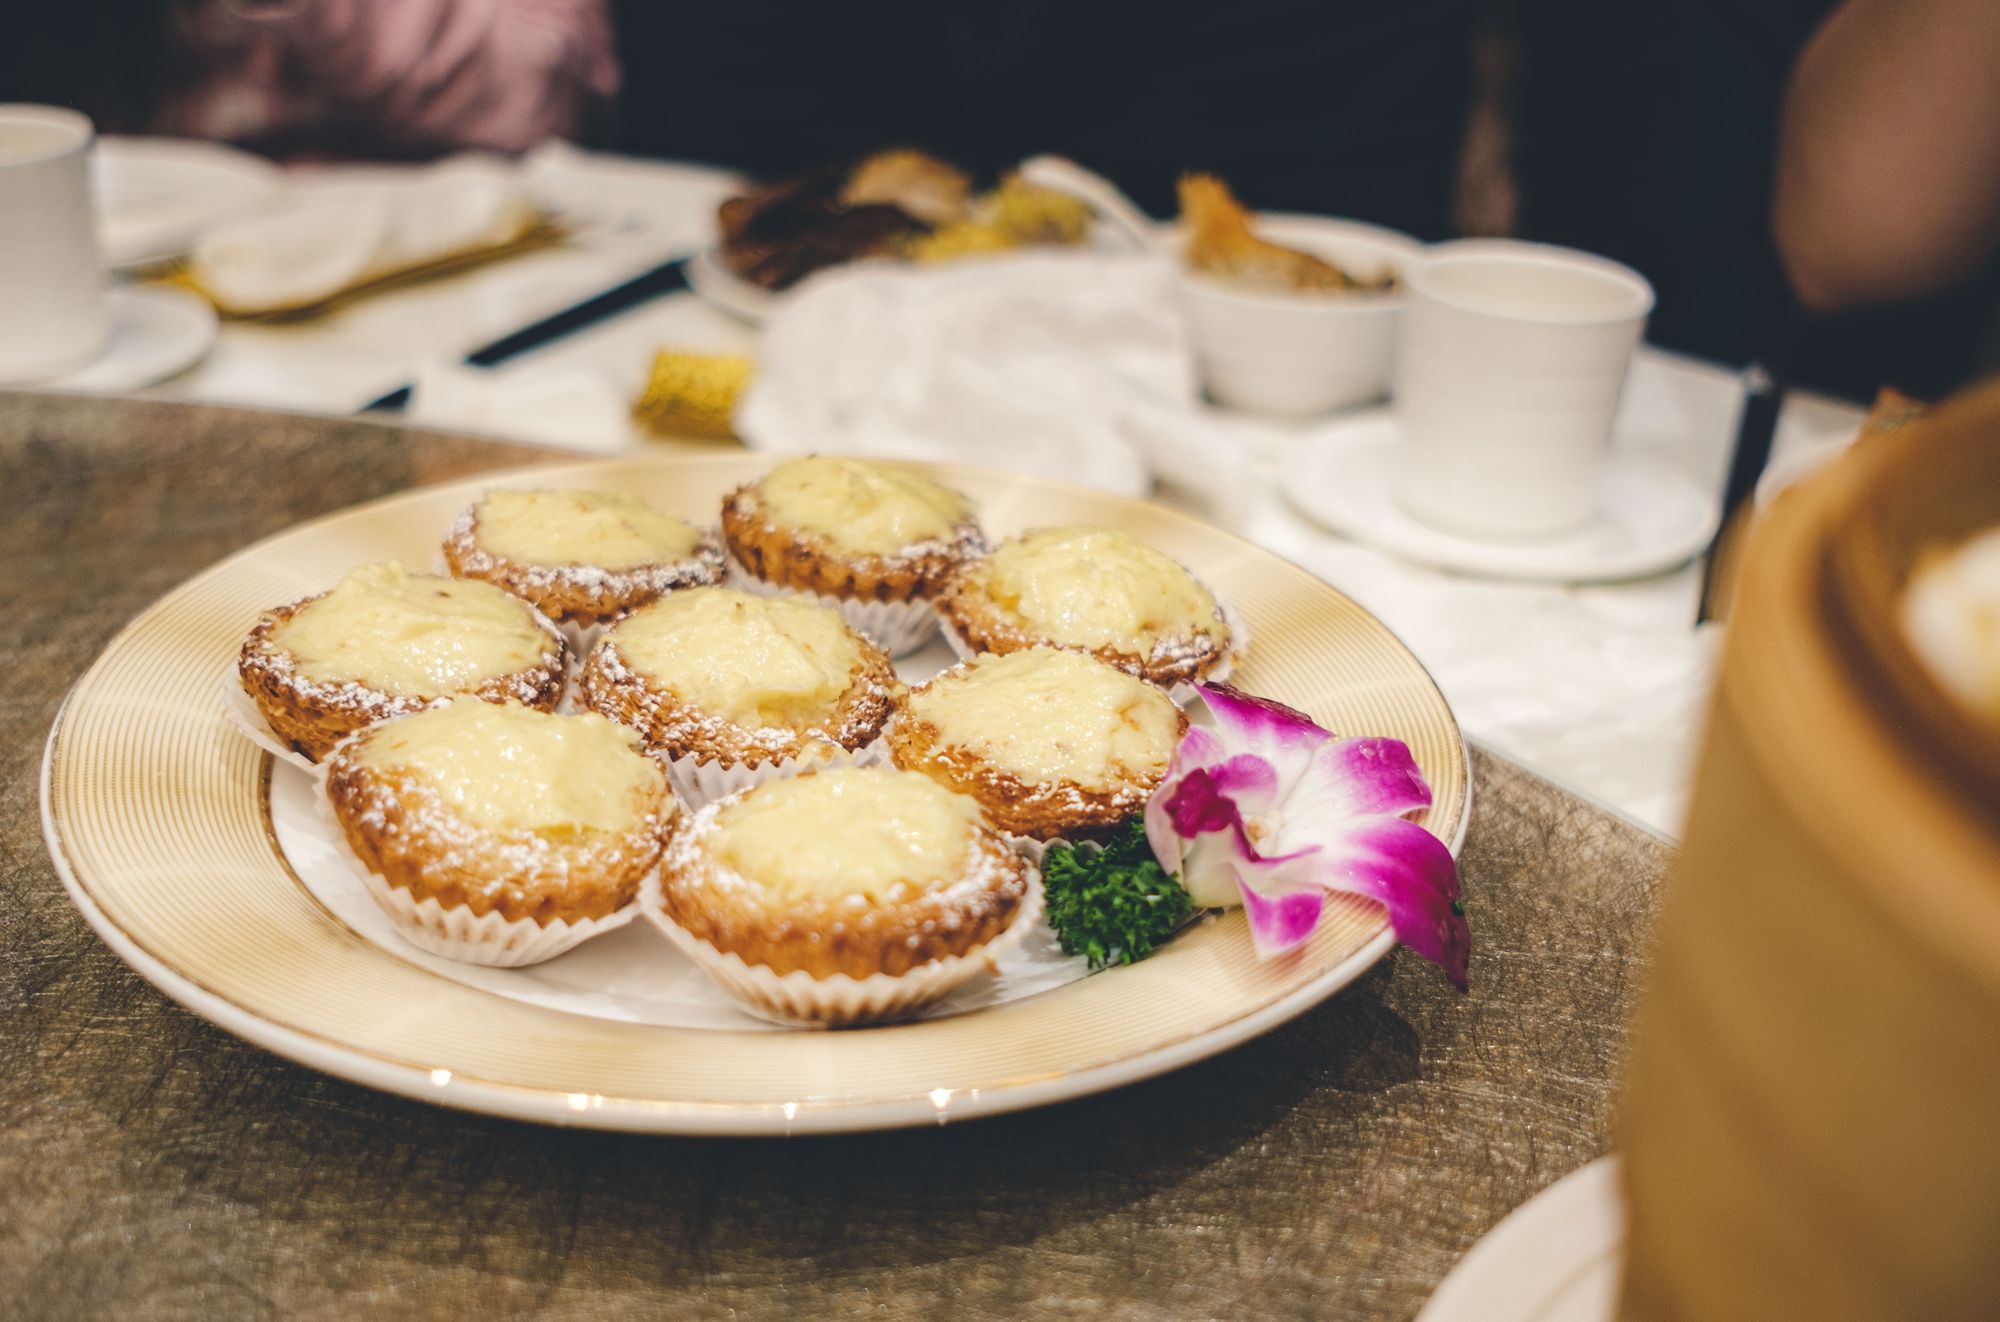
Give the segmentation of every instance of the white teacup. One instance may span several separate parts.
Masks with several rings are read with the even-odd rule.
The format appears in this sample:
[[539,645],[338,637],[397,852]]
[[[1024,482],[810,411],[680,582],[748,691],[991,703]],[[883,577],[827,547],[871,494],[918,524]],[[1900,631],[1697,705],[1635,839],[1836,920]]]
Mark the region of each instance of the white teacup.
[[103,277],[97,255],[87,158],[94,136],[91,120],[76,111],[44,106],[0,103],[0,383],[27,382],[59,375],[87,364],[102,348],[108,329]]
[[1527,539],[1560,533],[1586,522],[1593,512],[1602,462],[1627,369],[1655,297],[1646,279],[1611,260],[1562,248],[1508,240],[1463,240],[1436,245],[1407,272],[1408,293],[1396,359],[1395,400],[1405,444],[1395,489],[1397,500],[1410,514],[1443,530],[1473,537]]

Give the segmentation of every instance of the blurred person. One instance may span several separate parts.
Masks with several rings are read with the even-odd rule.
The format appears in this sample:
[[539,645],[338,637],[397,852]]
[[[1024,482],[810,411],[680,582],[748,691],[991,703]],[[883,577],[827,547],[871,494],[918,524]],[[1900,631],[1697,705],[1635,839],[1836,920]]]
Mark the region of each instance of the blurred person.
[[[1647,336],[1667,347],[1732,364],[1762,360],[1797,385],[1866,400],[1887,383],[1926,397],[1946,393],[1973,375],[1995,303],[1996,282],[1989,273],[1925,297],[1821,315],[1795,295],[1773,220],[1779,177],[1779,123],[1794,68],[1835,7],[1831,0],[1684,0],[1668,5],[1606,5],[1597,0],[1501,0],[1520,42],[1515,127],[1520,236],[1603,252],[1636,267],[1655,285],[1659,300]],[[1929,10],[1932,0],[1886,0],[1881,9]],[[1891,191],[1877,195],[1881,206],[1908,206]],[[1911,156],[1943,145],[1911,142]]]
[[424,157],[469,147],[518,153],[552,136],[584,137],[597,127],[620,83],[606,0],[106,0],[38,15],[0,58],[0,99],[28,99],[73,105],[93,115],[107,131],[164,133],[226,141],[280,155]]
[[1790,282],[1805,306],[1821,313],[1902,301],[1945,291],[1981,271],[2000,247],[2000,7],[1987,0],[1848,0],[1818,29],[1797,64],[1785,100],[1772,221]]

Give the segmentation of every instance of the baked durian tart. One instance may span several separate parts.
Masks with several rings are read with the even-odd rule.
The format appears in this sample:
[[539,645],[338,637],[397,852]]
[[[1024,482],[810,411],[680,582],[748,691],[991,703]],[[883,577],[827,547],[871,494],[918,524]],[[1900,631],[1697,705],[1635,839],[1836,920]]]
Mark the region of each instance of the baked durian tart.
[[1083,652],[1140,678],[1163,686],[1224,677],[1242,643],[1215,597],[1178,562],[1122,533],[1105,528],[1073,526],[1038,529],[1007,541],[957,575],[935,601],[949,640],[961,656],[1048,646]]
[[557,623],[584,631],[679,588],[719,583],[724,571],[724,555],[718,538],[626,495],[594,491],[493,489],[488,491],[453,524],[442,549],[452,575],[489,582],[528,601]]
[[887,734],[894,765],[924,774],[978,802],[990,822],[1003,831],[1035,841],[1092,839],[1140,812],[1163,779],[1188,722],[1161,689],[1084,653],[1041,646],[1001,655],[981,654],[910,690]]
[[371,727],[346,741],[329,757],[326,797],[342,835],[366,871],[371,892],[408,940],[439,955],[484,965],[517,966],[543,961],[632,918],[641,881],[656,867],[666,830],[678,811],[660,766],[640,750],[636,734],[596,714],[556,715],[521,706],[462,698]]
[[984,539],[968,499],[903,464],[838,457],[810,456],[784,461],[756,482],[737,489],[724,502],[721,521],[724,540],[739,575],[752,590],[810,593],[835,603],[854,627],[896,657],[918,649],[934,635],[937,621],[929,603],[958,568],[984,550]]
[[673,593],[612,624],[582,667],[580,693],[583,704],[637,731],[645,747],[662,761],[682,798],[693,806],[801,766],[827,765],[867,756],[891,715],[898,684],[885,652],[852,630],[836,610],[803,597],[766,597],[726,588],[704,587]]
[[555,627],[530,604],[487,583],[411,574],[396,562],[385,562],[354,569],[331,591],[265,612],[240,649],[237,671],[241,685],[276,738],[316,763],[351,732],[459,695],[553,711],[561,696],[568,647]]
[[978,804],[921,775],[875,766],[835,768],[767,782],[709,804],[682,821],[670,835],[657,884],[648,883],[645,909],[677,945],[751,1009],[786,1022],[834,1026],[901,1018],[935,1001],[993,964],[1037,922],[1044,904],[1038,870],[983,819]]

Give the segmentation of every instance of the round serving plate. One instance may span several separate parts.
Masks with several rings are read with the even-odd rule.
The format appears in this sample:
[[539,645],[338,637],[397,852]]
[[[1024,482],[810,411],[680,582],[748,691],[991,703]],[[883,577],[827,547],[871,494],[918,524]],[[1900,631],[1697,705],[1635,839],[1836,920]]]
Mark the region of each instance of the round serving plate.
[[[510,482],[619,489],[706,524],[725,493],[772,462],[755,455],[644,458],[541,468],[417,490],[306,523],[241,551],[171,592],[123,630],[73,688],[47,744],[42,788],[45,835],[58,872],[86,919],[121,957],[170,996],[226,1029],[289,1058],[351,1080],[436,1103],[539,1121],[658,1132],[760,1134],[871,1129],[940,1122],[1054,1102],[1153,1076],[1247,1040],[1320,1002],[1379,960],[1395,944],[1380,907],[1337,896],[1308,944],[1276,961],[1256,957],[1240,910],[1187,930],[1147,960],[990,1008],[910,1024],[835,1032],[704,1029],[638,1022],[544,1005],[448,978],[346,924],[301,881],[278,843],[271,813],[272,761],[225,714],[217,683],[260,610],[323,590],[356,565],[390,558],[427,568],[449,523],[485,488]],[[1446,702],[1420,664],[1381,623],[1326,583],[1250,544],[1170,509],[1026,476],[940,464],[936,476],[977,498],[986,528],[998,537],[1043,524],[1090,523],[1119,528],[1185,562],[1245,619],[1252,642],[1233,682],[1299,707],[1340,733],[1394,736],[1407,742],[1436,795],[1422,823],[1457,848],[1470,810],[1467,750]]]

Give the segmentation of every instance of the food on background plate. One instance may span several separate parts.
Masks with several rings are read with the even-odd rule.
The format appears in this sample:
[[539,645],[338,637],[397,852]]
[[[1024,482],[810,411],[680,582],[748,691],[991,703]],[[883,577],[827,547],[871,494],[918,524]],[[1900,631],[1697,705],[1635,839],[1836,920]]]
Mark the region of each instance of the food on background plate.
[[661,768],[639,750],[635,734],[595,714],[555,715],[520,706],[459,699],[370,728],[341,745],[329,760],[326,794],[348,846],[381,886],[371,888],[386,911],[425,948],[475,963],[519,963],[549,957],[634,903],[641,881],[657,864],[666,827],[677,811]]
[[1217,675],[1232,661],[1237,644],[1232,627],[1214,596],[1179,563],[1121,532],[1110,529],[1074,526],[1039,529],[1009,540],[959,573],[937,599],[936,606],[955,648],[963,654],[1012,652],[1039,645],[1079,650],[1148,681],[1165,686]]
[[887,655],[850,629],[835,610],[807,599],[760,596],[721,587],[702,587],[670,594],[611,625],[582,667],[580,695],[584,705],[636,730],[646,748],[668,765],[676,788],[688,802],[703,802],[801,763],[821,765],[862,749],[876,739],[892,713],[897,682]]
[[1902,625],[1905,640],[1935,681],[1966,709],[2000,722],[2000,528],[1992,528],[1969,539],[1953,549],[1932,551],[1918,564],[1903,592]]
[[1209,175],[1189,174],[1179,181],[1181,216],[1186,232],[1184,259],[1191,269],[1247,286],[1270,291],[1361,294],[1389,292],[1395,288],[1398,275],[1392,270],[1353,273],[1314,255],[1266,241],[1255,234],[1253,218],[1221,180]]
[[452,527],[442,549],[453,576],[485,581],[521,597],[558,623],[598,624],[679,588],[712,584],[722,579],[723,555],[718,539],[675,516],[661,512],[632,497],[597,491],[489,489]]
[[808,456],[784,461],[757,481],[736,489],[724,501],[721,518],[723,537],[736,572],[754,589],[811,593],[832,601],[858,631],[896,656],[920,648],[935,632],[935,615],[929,604],[961,566],[985,550],[985,540],[969,500],[907,465],[841,457]]
[[703,807],[672,834],[663,859],[655,919],[695,961],[754,1009],[782,1020],[831,1026],[903,1017],[987,969],[1039,919],[1041,892],[1036,868],[981,818],[978,804],[920,775],[879,767],[820,770],[756,786]]
[[754,361],[747,356],[704,354],[664,348],[655,354],[645,385],[633,406],[633,418],[648,431],[661,436],[724,440],[735,439],[733,413],[754,372]]
[[736,275],[768,290],[784,290],[818,269],[874,257],[930,260],[1044,244],[1080,243],[1089,229],[1088,207],[1076,199],[1009,177],[994,191],[975,196],[971,176],[948,163],[919,152],[898,149],[868,157],[852,168],[832,168],[768,185],[725,201],[719,211],[721,262]]
[[1161,781],[1188,722],[1162,690],[1083,653],[1038,647],[1001,655],[984,654],[964,662],[910,691],[887,736],[896,766],[929,775],[947,787],[977,799],[992,824],[1009,833],[1038,841],[1091,839],[1106,834],[1138,813]]
[[417,711],[444,698],[461,695],[552,710],[561,696],[568,647],[557,629],[528,603],[485,582],[411,574],[396,562],[356,568],[331,591],[264,612],[242,647],[237,665],[240,683],[276,736],[316,762],[348,734],[391,716]]

